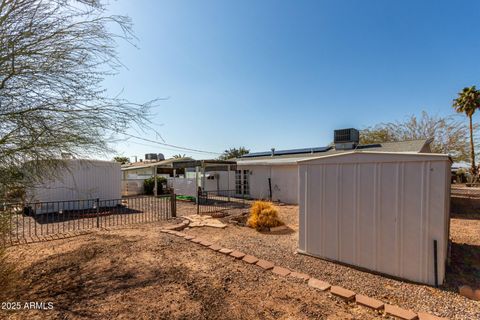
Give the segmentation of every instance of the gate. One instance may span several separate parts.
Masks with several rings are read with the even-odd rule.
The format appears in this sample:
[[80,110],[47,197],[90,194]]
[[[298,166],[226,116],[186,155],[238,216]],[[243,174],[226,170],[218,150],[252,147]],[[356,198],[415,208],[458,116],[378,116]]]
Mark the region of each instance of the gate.
[[155,197],[151,196],[129,197],[119,199],[101,200],[97,199],[27,203],[3,203],[0,207],[0,235],[4,235],[0,239],[0,245],[6,246],[16,244],[50,239],[58,235],[87,230],[139,223],[158,221],[176,217],[176,198],[175,194]]
[[247,196],[237,194],[235,190],[226,190],[204,191],[199,190],[197,194],[197,214],[204,214],[217,212],[224,211],[230,209],[240,209],[248,207],[249,203]]

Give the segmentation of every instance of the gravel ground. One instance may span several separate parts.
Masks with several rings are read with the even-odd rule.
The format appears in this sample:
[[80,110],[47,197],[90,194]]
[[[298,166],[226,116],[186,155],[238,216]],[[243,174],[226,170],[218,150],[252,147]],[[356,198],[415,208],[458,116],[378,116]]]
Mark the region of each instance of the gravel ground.
[[[95,231],[90,234],[77,237],[8,248],[9,257],[17,264],[21,276],[14,292],[0,291],[5,296],[1,301],[20,302],[22,310],[7,311],[0,309],[0,319],[228,319],[370,319],[382,318],[365,308],[343,302],[327,294],[318,292],[302,283],[281,277],[242,262],[171,235],[159,233],[163,223],[152,223],[106,231]],[[23,308],[25,302],[53,302],[53,310],[28,310]]]
[[[451,230],[453,243],[452,252],[452,269],[448,273],[445,285],[438,289],[429,286],[409,283],[358,270],[354,268],[303,255],[296,254],[298,234],[298,206],[279,206],[279,215],[289,228],[290,232],[279,234],[260,233],[252,229],[230,224],[226,229],[200,228],[187,229],[187,233],[200,236],[227,247],[240,250],[271,261],[282,266],[298,271],[304,272],[310,275],[329,282],[381,300],[390,303],[419,312],[423,311],[453,319],[480,319],[480,302],[467,299],[456,293],[458,284],[479,284],[480,274],[480,245],[480,219],[468,219],[458,218],[452,219]],[[196,212],[193,205],[183,204],[179,210],[183,214],[190,214]],[[470,259],[475,259],[478,255],[477,268],[469,263]],[[248,210],[230,210],[231,214],[238,214]],[[227,216],[223,221],[229,221]]]

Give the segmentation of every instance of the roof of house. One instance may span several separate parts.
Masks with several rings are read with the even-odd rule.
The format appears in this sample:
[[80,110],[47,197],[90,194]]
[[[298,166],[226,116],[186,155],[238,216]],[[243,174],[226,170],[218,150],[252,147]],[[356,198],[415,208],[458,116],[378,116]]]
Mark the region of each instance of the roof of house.
[[192,158],[188,157],[184,157],[182,158],[172,158],[164,160],[158,161],[148,161],[136,162],[123,165],[121,169],[122,171],[138,169],[154,167],[167,168],[173,168],[173,163],[178,162],[189,160],[193,160]]
[[[333,147],[323,147],[321,148],[310,148],[274,151],[276,152],[272,157],[271,152],[255,153],[235,159],[237,163],[243,165],[252,164],[292,164],[306,159],[349,152],[353,150],[337,150]],[[394,142],[387,142],[375,144],[363,145],[358,145],[355,150],[369,151],[386,152],[417,153],[422,152],[422,150],[432,142],[432,139],[421,139],[419,140],[414,140]]]

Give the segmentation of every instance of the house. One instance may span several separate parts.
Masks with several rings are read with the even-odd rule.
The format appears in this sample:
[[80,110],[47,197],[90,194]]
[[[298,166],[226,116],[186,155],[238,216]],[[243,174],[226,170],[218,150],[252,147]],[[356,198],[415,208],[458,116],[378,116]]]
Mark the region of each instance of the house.
[[291,204],[298,204],[298,166],[297,162],[314,158],[339,154],[359,150],[377,152],[412,153],[431,153],[430,145],[433,139],[425,139],[395,142],[389,142],[363,145],[359,144],[359,131],[355,129],[343,129],[334,131],[334,144],[329,146],[286,150],[278,150],[272,149],[271,151],[250,153],[235,159],[237,166],[235,176],[235,189],[237,194],[247,196],[256,199],[269,199]]
[[[144,194],[143,186],[144,180],[154,177],[154,176],[167,178],[172,177],[185,176],[185,170],[181,168],[177,169],[173,167],[173,163],[180,161],[193,160],[187,157],[183,158],[178,158],[164,159],[163,155],[150,154],[145,154],[145,161],[141,161],[122,165],[121,169],[122,173],[122,195],[126,196],[133,195]],[[156,155],[156,157],[152,156]]]

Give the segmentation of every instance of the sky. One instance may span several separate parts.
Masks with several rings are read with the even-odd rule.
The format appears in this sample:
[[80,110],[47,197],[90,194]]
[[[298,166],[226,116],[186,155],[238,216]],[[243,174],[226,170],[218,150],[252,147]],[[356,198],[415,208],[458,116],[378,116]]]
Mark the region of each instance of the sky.
[[296,1],[266,0],[258,1],[198,0],[110,0],[109,13],[127,15],[133,19],[138,49],[124,42],[118,45],[119,56],[125,67],[115,76],[104,81],[109,92],[139,103],[158,98],[151,125],[161,136],[149,131],[141,133],[129,132],[149,140],[216,153],[190,152],[132,138],[115,144],[118,155],[143,157],[145,153],[184,154],[199,159],[214,158],[226,148],[243,146],[253,151],[323,146],[333,141],[333,130],[352,127],[360,129],[383,122],[402,120],[423,110],[436,115],[453,115],[452,101],[463,86],[480,85],[480,40],[480,2],[476,1],[300,0]]

